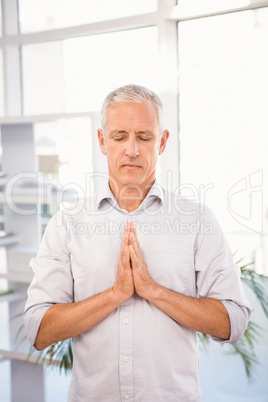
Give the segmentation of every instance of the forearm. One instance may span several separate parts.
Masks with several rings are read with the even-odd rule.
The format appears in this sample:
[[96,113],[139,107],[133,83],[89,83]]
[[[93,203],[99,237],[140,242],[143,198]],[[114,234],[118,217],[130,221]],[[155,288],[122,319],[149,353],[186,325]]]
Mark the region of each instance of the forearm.
[[224,306],[219,300],[212,298],[194,298],[178,293],[156,284],[156,285],[146,298],[152,303],[176,321],[181,324],[196,331],[208,334],[223,339],[229,339],[230,335],[230,321],[227,311]]
[[39,350],[41,350],[56,342],[64,340],[78,335],[92,328],[106,317],[121,304],[124,300],[117,295],[112,288],[93,296],[85,300],[79,302],[58,304],[52,305],[46,312],[41,322],[34,346]]

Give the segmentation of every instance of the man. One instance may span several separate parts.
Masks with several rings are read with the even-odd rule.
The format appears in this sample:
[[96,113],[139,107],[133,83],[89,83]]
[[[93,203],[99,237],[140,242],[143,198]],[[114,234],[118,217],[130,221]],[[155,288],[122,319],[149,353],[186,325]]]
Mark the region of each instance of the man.
[[102,130],[98,130],[100,149],[108,160],[109,182],[102,192],[91,197],[83,208],[70,216],[61,211],[54,216],[46,229],[38,255],[31,263],[35,276],[29,288],[25,314],[25,322],[29,340],[39,350],[61,340],[74,337],[74,364],[68,402],[92,401],[115,402],[127,400],[139,402],[202,401],[198,376],[199,361],[196,331],[210,334],[215,341],[236,343],[244,333],[251,311],[239,282],[239,270],[234,266],[231,254],[218,224],[210,210],[166,191],[155,181],[157,158],[164,152],[170,132],[162,130],[162,105],[158,96],[144,87],[129,85],[117,89],[107,96],[102,109]]

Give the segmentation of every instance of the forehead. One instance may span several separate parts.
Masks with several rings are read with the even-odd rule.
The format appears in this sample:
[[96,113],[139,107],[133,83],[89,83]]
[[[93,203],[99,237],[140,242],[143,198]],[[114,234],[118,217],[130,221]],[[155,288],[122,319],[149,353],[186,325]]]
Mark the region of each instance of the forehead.
[[135,126],[135,128],[146,129],[156,129],[158,125],[158,118],[155,106],[153,104],[151,101],[146,101],[140,104],[136,103],[127,103],[127,102],[110,105],[107,110],[106,121],[106,128],[113,129],[120,127],[126,129]]

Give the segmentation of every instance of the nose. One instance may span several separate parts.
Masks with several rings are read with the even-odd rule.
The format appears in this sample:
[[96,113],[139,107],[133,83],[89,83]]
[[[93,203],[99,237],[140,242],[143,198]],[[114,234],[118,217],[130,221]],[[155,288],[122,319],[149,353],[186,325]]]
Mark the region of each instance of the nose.
[[126,142],[126,148],[125,152],[127,156],[131,157],[135,157],[139,155],[139,149],[137,141],[135,137],[131,137],[131,135]]

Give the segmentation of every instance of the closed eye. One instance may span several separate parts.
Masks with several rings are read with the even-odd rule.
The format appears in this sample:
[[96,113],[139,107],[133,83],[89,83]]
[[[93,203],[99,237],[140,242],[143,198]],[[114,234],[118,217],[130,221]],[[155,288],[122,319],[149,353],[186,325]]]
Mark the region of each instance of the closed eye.
[[125,137],[121,137],[119,138],[114,138],[114,140],[120,142],[118,141],[122,141]]

